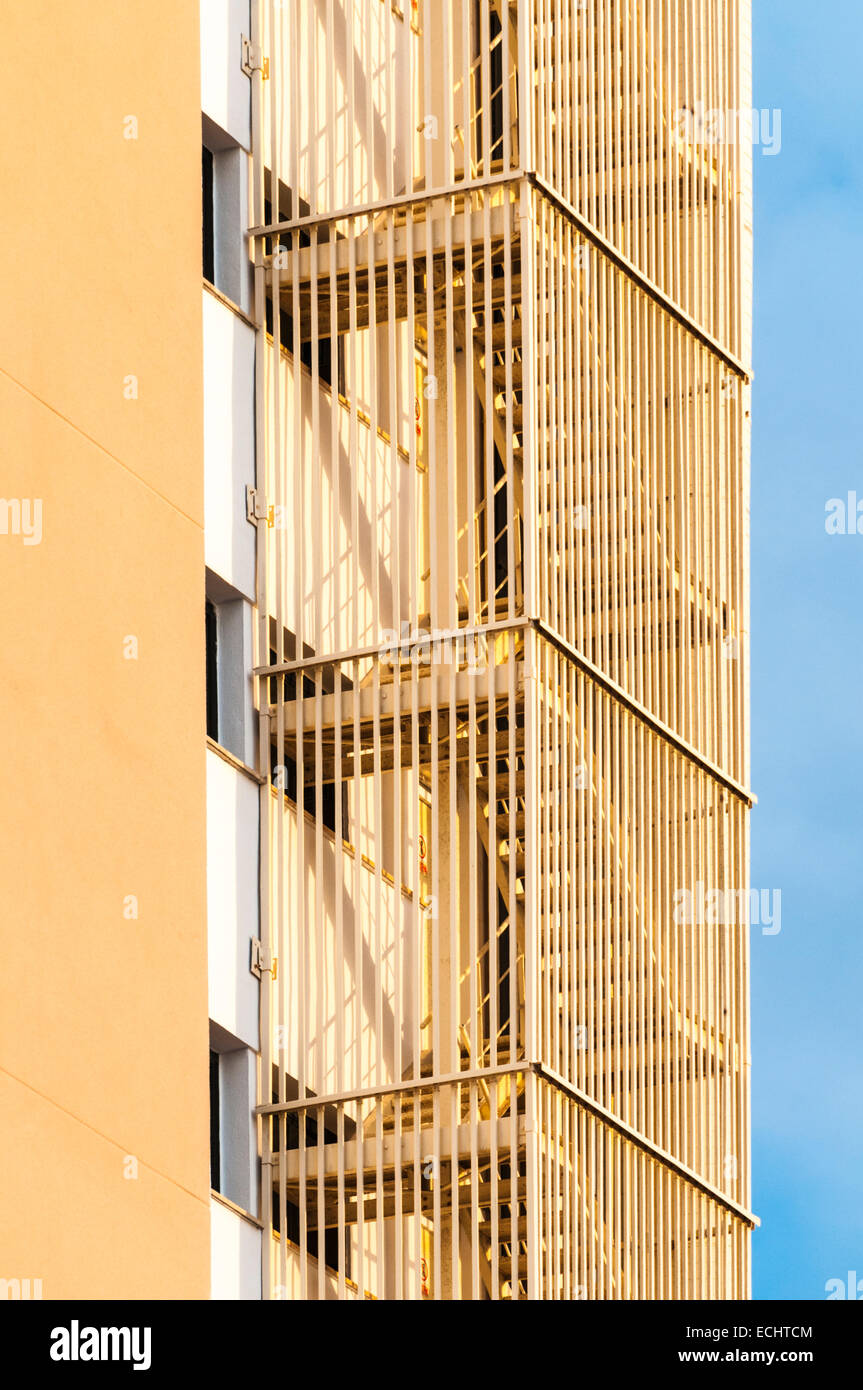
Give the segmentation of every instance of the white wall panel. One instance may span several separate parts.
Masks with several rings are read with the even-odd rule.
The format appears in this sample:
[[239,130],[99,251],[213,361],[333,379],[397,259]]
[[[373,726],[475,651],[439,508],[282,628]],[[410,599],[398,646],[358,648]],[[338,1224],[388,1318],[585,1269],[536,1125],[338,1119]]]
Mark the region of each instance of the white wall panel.
[[250,33],[249,0],[201,0],[200,11],[201,35],[201,63],[202,111],[247,150],[251,143],[250,104],[250,82],[241,67],[241,39]]
[[255,783],[210,750],[207,756],[207,782],[209,985],[209,1017],[254,1050],[258,1050],[258,980],[250,971],[250,940],[259,935],[258,896],[258,789]]
[[254,402],[255,335],[250,326],[206,289],[203,293],[204,344],[205,551],[207,566],[252,602],[255,597],[255,530],[246,519],[246,485],[255,485]]
[[249,1222],[220,1203],[213,1201],[211,1205],[211,1299],[229,1301],[252,1301],[261,1299],[261,1231]]

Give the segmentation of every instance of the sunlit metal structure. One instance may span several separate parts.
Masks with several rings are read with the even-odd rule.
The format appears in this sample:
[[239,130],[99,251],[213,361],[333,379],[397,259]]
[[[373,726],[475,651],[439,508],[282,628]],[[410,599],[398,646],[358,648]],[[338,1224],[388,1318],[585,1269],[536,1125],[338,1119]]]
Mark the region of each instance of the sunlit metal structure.
[[262,1051],[259,1108],[263,1168],[264,1288],[266,1298],[741,1298],[749,1295],[748,941],[745,926],[675,922],[676,894],[699,883],[737,890],[747,885],[748,363],[750,335],[751,152],[740,141],[704,142],[679,113],[749,108],[749,0],[253,0],[251,41],[258,480],[258,650],[261,792]]

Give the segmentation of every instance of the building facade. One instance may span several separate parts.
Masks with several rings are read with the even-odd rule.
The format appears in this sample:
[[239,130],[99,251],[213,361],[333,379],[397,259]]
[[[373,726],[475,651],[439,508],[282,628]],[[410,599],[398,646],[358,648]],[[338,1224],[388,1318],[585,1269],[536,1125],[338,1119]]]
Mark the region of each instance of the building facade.
[[[8,43],[0,88],[3,130],[0,254],[7,275],[0,341],[0,592],[0,724],[4,733],[0,1011],[0,1275],[10,1298],[207,1298],[210,1196],[208,1171],[207,1008],[205,686],[201,634],[204,576],[199,148],[200,92],[198,7],[155,0],[118,7],[51,3],[32,9],[27,26],[38,60],[38,99],[32,65],[16,62]],[[48,200],[59,216],[34,215]]]
[[[183,126],[176,224],[150,234],[152,259],[171,274],[155,309],[178,317],[143,436],[102,439],[80,400],[54,406],[99,443],[105,468],[153,502],[152,535],[139,526],[137,494],[126,499],[143,567],[165,551],[167,570],[132,576],[129,619],[116,585],[76,649],[85,668],[105,628],[135,635],[140,592],[148,591],[155,661],[143,692],[82,683],[94,720],[88,751],[110,779],[123,755],[103,726],[120,699],[136,759],[147,762],[172,704],[159,752],[177,794],[141,796],[136,819],[112,830],[125,893],[135,895],[133,865],[155,877],[150,956],[102,953],[77,1010],[60,1009],[73,1058],[51,1082],[62,1106],[105,1042],[99,1027],[82,1043],[88,991],[118,1029],[131,991],[152,1044],[129,1070],[126,1127],[81,1101],[80,1119],[142,1157],[155,1125],[166,1141],[151,1163],[194,1215],[165,1214],[141,1241],[163,1242],[163,1296],[261,1299],[746,1299],[750,1288],[748,936],[745,920],[702,909],[748,888],[748,506],[751,283],[751,153],[738,118],[751,107],[749,0],[201,0],[202,239],[189,74],[155,69],[172,90],[157,127]],[[114,1273],[114,1290],[152,1290],[152,1276]],[[210,1035],[208,1186],[205,989]],[[156,280],[135,267],[132,287],[146,299]],[[83,1293],[63,1265],[56,1292]],[[187,251],[202,241],[204,287]],[[151,22],[134,8],[125,41]],[[171,1250],[189,1229],[180,1276]],[[15,1144],[27,1144],[30,1097]]]

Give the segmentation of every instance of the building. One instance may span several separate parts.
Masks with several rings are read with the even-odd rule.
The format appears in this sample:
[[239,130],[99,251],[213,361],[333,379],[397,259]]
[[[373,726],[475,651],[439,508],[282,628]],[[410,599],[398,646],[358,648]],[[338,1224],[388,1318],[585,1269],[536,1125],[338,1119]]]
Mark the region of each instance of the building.
[[[201,0],[199,48],[195,6],[135,6],[81,34],[63,11],[42,20],[49,69],[76,115],[74,152],[52,191],[64,223],[5,219],[6,254],[47,270],[24,275],[3,335],[11,432],[4,491],[44,502],[41,546],[3,542],[21,596],[6,640],[28,654],[4,698],[23,732],[13,755],[25,793],[5,848],[28,933],[15,936],[3,1036],[15,1174],[7,1199],[38,1217],[11,1242],[16,1274],[44,1277],[45,1295],[272,1298],[745,1298],[750,1288],[748,928],[701,906],[748,887],[748,459],[752,161],[736,118],[751,107],[747,0]],[[12,158],[20,204],[32,206],[44,187],[25,147]],[[53,753],[46,781],[35,777],[24,709]],[[68,336],[34,337],[61,294]],[[32,631],[51,633],[51,681],[34,657]],[[202,112],[203,314],[196,130]],[[92,87],[65,73],[70,51],[92,68]],[[57,97],[37,118],[38,149],[56,122]],[[64,247],[58,288],[48,237]]]

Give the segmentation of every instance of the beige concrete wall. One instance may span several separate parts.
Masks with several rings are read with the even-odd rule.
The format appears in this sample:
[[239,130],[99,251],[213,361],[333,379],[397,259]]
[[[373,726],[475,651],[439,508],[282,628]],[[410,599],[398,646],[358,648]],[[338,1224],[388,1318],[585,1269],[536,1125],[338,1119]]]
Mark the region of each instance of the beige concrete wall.
[[[0,509],[0,726],[4,734],[0,847],[2,954],[0,977],[0,1277],[42,1278],[44,1297],[208,1297],[209,1263],[203,603],[204,598],[198,5],[187,0],[140,0],[120,6],[53,0],[27,11],[26,49],[38,65],[21,61],[20,35],[10,19],[3,50],[0,259],[7,271],[0,331],[0,496],[14,505]],[[137,377],[137,400],[125,379]]]

